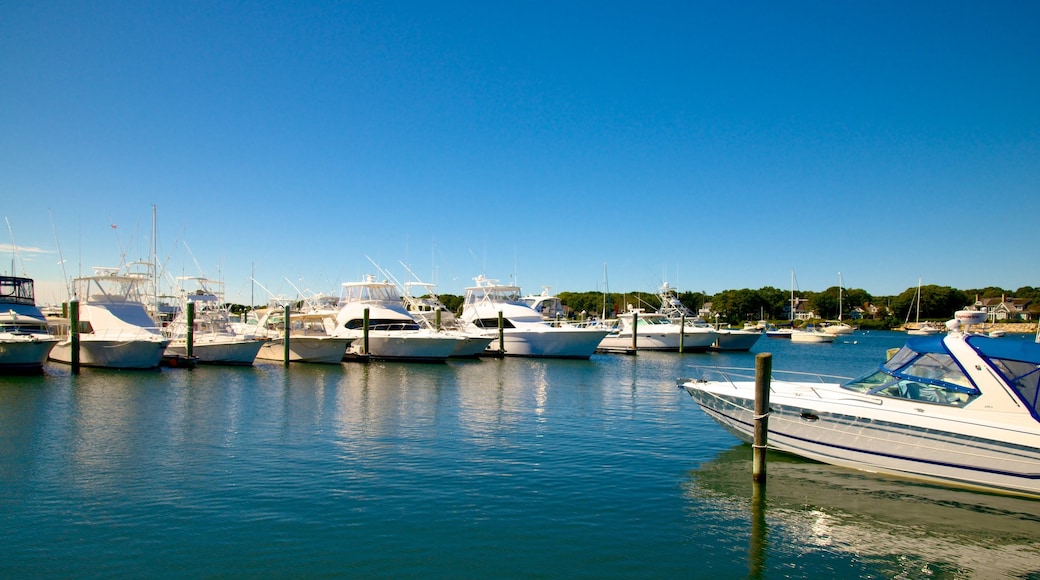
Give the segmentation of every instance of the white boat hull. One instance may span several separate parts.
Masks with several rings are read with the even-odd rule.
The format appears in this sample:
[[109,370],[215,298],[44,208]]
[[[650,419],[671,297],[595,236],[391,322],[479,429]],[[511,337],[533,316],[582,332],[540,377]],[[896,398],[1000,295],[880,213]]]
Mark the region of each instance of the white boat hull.
[[[121,339],[96,337],[88,334],[80,335],[79,346],[79,362],[80,366],[117,369],[153,369],[160,365],[168,340],[157,336]],[[72,364],[72,346],[70,338],[55,345],[50,354],[50,360],[67,364]]]
[[758,341],[764,333],[752,331],[722,329],[715,331],[719,334],[711,350],[724,351],[749,351]]
[[791,333],[790,338],[792,342],[801,343],[833,343],[836,337],[837,336],[823,332],[796,331]]
[[[354,339],[317,336],[291,336],[289,344],[289,362],[317,363],[326,364],[338,364],[342,363],[347,348]],[[266,340],[259,350],[256,359],[284,362],[285,356],[284,338]]]
[[[443,362],[451,355],[459,341],[458,337],[440,333],[417,331],[370,331],[368,339],[368,356],[373,359],[424,362]],[[364,354],[364,339],[360,333],[348,350],[348,354]]]
[[[965,487],[1040,497],[1040,433],[975,423],[968,430],[963,419],[943,415],[944,408],[922,405],[919,401],[887,399],[853,393],[834,385],[815,383],[774,383],[771,388],[768,445],[770,449],[791,453],[830,464]],[[751,442],[754,434],[754,382],[691,382],[682,385],[704,411],[726,429],[745,442]]]
[[[669,351],[679,352],[681,343],[683,351],[691,352],[706,351],[715,343],[717,336],[716,331],[704,332],[687,330],[680,336],[680,332],[659,332],[651,331],[638,333],[635,344],[636,350]],[[609,334],[602,339],[599,345],[600,349],[609,350],[632,349],[633,345],[632,333],[628,331]]]
[[59,340],[55,338],[40,338],[32,336],[14,336],[0,339],[0,373],[14,373],[39,371],[48,358],[49,354]]
[[[606,330],[576,327],[547,327],[535,329],[505,329],[504,334],[504,355],[508,356],[587,359],[593,354],[606,334]],[[488,351],[497,351],[501,348],[497,331],[492,331],[485,335],[492,338],[488,347]]]
[[[242,366],[252,365],[264,343],[264,340],[236,337],[201,337],[193,342],[192,352],[199,364],[218,364]],[[187,357],[187,341],[175,339],[165,350],[167,356]]]

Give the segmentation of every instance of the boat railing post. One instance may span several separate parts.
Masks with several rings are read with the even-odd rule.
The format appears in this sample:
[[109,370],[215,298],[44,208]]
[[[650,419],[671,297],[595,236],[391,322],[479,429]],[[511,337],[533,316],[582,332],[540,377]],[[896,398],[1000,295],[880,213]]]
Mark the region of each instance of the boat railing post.
[[79,303],[78,299],[73,299],[69,301],[69,331],[71,352],[70,354],[71,370],[73,374],[79,374],[80,370],[80,343],[79,320]]
[[680,323],[679,346],[679,353],[684,353],[685,322],[685,313],[683,312],[680,317]]
[[369,355],[369,343],[370,321],[370,310],[367,306],[363,311],[363,355]]
[[766,456],[768,437],[769,398],[771,374],[771,353],[758,353],[756,357],[756,367],[754,419],[753,456],[753,480],[757,483],[766,483]]
[[283,366],[288,367],[290,363],[290,351],[291,313],[291,306],[287,303],[284,308],[284,332],[283,355]]
[[186,355],[189,360],[193,357],[194,345],[194,331],[195,309],[195,301],[189,300],[186,305],[187,324],[186,343]]

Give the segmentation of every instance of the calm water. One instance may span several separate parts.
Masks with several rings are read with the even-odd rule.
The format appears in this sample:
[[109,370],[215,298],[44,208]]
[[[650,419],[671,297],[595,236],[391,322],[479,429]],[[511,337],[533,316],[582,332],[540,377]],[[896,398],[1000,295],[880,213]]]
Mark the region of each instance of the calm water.
[[858,333],[831,345],[805,345],[763,338],[752,353],[596,355],[590,361],[486,360],[433,365],[393,364],[232,368],[119,372],[86,369],[76,378],[64,366],[48,366],[42,377],[0,378],[0,527],[5,533],[0,577],[46,577],[575,577],[814,578],[824,576],[880,578],[1040,577],[1040,502],[952,491],[851,472],[784,457],[773,458],[765,503],[752,501],[750,452],[703,414],[675,382],[695,365],[754,366],[754,352],[772,351],[774,369],[809,370],[854,376],[872,367],[905,338],[897,333]]

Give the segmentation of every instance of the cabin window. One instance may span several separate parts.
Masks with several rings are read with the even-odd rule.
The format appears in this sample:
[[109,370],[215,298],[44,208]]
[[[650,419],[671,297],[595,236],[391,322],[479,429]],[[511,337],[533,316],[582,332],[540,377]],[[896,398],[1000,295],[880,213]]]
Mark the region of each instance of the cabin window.
[[[499,318],[483,318],[474,320],[473,324],[481,328],[492,328],[497,329],[499,325]],[[503,328],[514,328],[514,326],[509,319],[503,317],[502,322]]]
[[1029,409],[1034,417],[1040,420],[1040,365],[1033,363],[994,358],[990,359],[996,369],[1013,388],[1016,394]]

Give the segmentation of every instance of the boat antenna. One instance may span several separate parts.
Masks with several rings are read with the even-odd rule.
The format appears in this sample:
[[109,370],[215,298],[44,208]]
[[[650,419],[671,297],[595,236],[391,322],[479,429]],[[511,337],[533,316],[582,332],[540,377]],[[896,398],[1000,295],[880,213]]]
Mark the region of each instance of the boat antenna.
[[60,243],[54,223],[52,211],[48,207],[48,211],[59,255],[59,261],[62,271],[63,280],[66,286],[67,297],[71,297],[72,293],[69,287],[69,280],[65,268],[65,261],[62,254]]
[[21,257],[17,243],[14,236],[12,227],[11,227],[9,219],[5,215],[5,220],[12,242],[12,262],[11,271],[12,275],[16,275],[15,264],[15,257],[21,266],[23,277],[27,277],[27,275],[22,258]]

